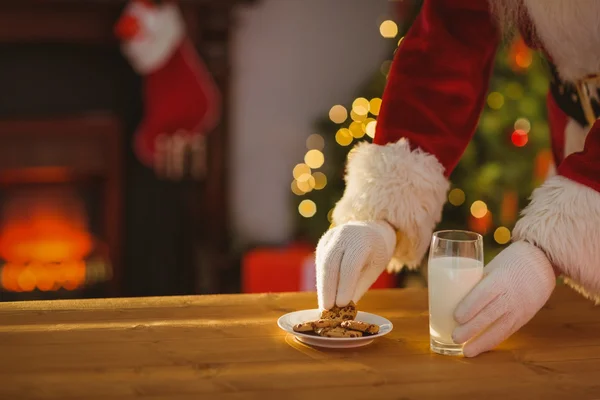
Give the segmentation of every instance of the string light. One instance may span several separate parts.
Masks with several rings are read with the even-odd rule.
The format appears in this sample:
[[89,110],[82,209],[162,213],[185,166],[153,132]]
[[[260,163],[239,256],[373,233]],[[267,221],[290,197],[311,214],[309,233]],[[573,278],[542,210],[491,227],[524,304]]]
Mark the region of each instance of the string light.
[[330,221],[330,224],[333,220],[333,214],[334,210],[333,208],[329,210],[327,214],[327,219],[329,223]]
[[511,138],[512,143],[517,147],[524,147],[528,142],[528,135],[525,131],[517,129],[512,133]]
[[345,122],[348,116],[348,113],[345,107],[341,105],[335,105],[330,109],[329,113],[329,117],[334,123],[341,124]]
[[310,175],[311,174],[311,170],[309,166],[303,163],[300,163],[295,166],[293,170],[293,177],[297,180],[302,176],[306,174]]
[[308,150],[314,149],[319,150],[323,150],[325,145],[324,140],[324,139],[321,135],[317,134],[312,134],[307,138],[306,142],[306,146]]
[[304,195],[305,193],[304,191],[300,190],[300,188],[298,186],[298,182],[295,180],[294,180],[291,185],[291,189],[294,194],[300,196]]
[[370,121],[366,126],[366,133],[369,137],[373,138],[375,137],[377,121]]
[[515,62],[520,68],[525,69],[529,68],[531,66],[533,59],[532,55],[530,51],[524,50],[526,51],[520,51],[516,54],[515,58]]
[[368,114],[370,106],[370,102],[365,98],[361,97],[356,99],[355,99],[352,106],[352,112],[353,110],[355,114],[362,116],[366,116]]
[[351,119],[356,122],[364,122],[367,118],[367,114],[361,114],[363,115],[356,113],[353,109],[350,113]]
[[313,150],[309,150],[306,154],[304,160],[306,164],[307,165],[311,168],[313,169],[317,169],[321,167],[324,163],[324,156],[322,152],[318,150],[314,149]]
[[502,226],[497,228],[494,233],[494,240],[499,244],[503,245],[509,242],[511,238],[511,233],[509,229],[505,227]]
[[495,110],[497,110],[501,109],[504,104],[504,97],[501,93],[497,92],[493,92],[488,95],[487,99],[487,103],[489,107]]
[[327,178],[325,174],[321,172],[317,172],[313,174],[313,178],[315,179],[315,184],[314,189],[319,190],[323,189],[327,184]]
[[364,123],[360,123],[355,121],[350,124],[349,129],[349,130],[351,134],[354,138],[358,139],[362,138],[365,134],[365,127]]
[[460,206],[465,202],[466,196],[463,190],[459,189],[460,188],[456,188],[451,190],[448,196],[448,199],[451,204],[455,206]]
[[380,27],[380,31],[381,35],[385,38],[393,38],[397,36],[398,32],[398,27],[396,23],[394,21],[390,20],[386,20],[381,23]]
[[517,130],[524,131],[525,133],[529,133],[531,129],[531,124],[529,120],[525,118],[518,118],[514,125],[514,129]]
[[488,213],[488,209],[487,204],[480,200],[476,200],[478,201],[473,202],[470,208],[471,214],[476,218],[483,218]]
[[306,218],[310,218],[312,217],[316,214],[317,208],[316,204],[311,200],[306,199],[302,201],[299,205],[298,210],[301,216],[305,217]]
[[337,143],[342,146],[347,146],[351,144],[353,140],[353,137],[349,129],[345,128],[342,128],[337,131],[335,138]]
[[372,115],[378,116],[379,114],[382,102],[382,99],[380,98],[372,98],[369,103],[369,108]]
[[350,160],[354,155],[357,150],[356,147],[350,149],[347,155],[347,161],[351,161]]
[[307,174],[303,174],[298,180],[297,178],[297,185],[300,190],[305,193],[308,193],[314,189],[316,184],[315,178],[311,175]]

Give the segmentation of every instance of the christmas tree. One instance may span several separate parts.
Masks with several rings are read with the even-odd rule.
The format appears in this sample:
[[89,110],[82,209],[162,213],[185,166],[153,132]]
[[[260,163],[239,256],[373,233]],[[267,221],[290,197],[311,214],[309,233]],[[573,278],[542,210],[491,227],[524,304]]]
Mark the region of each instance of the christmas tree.
[[[467,229],[484,234],[486,263],[510,241],[510,233],[517,219],[519,210],[526,205],[533,189],[544,179],[553,160],[549,148],[549,129],[546,122],[545,99],[548,83],[544,62],[538,55],[527,48],[519,37],[499,48],[485,108],[473,139],[450,178],[452,184],[438,229]],[[296,165],[293,172],[292,190],[298,213],[298,235],[314,244],[330,226],[331,211],[343,194],[344,188],[343,174],[348,154],[358,141],[372,141],[391,60],[384,60],[380,68],[356,93],[356,97],[344,105],[334,105],[317,124],[315,133],[307,138],[307,152],[303,162]],[[409,26],[407,22],[387,20],[380,25],[381,35],[391,43],[390,59]],[[420,5],[413,2],[414,7],[409,14],[408,20],[412,21]]]

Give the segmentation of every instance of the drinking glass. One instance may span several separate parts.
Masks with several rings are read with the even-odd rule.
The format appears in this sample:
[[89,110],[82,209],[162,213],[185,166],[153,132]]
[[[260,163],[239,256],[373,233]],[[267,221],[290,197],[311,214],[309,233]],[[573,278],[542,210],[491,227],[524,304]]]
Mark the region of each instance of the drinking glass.
[[480,234],[473,232],[457,230],[436,231],[432,237],[428,263],[429,318],[430,330],[430,347],[433,352],[445,355],[462,355],[463,343],[455,343],[452,339],[452,333],[457,324],[454,318],[454,311],[460,302],[483,277],[483,240]]

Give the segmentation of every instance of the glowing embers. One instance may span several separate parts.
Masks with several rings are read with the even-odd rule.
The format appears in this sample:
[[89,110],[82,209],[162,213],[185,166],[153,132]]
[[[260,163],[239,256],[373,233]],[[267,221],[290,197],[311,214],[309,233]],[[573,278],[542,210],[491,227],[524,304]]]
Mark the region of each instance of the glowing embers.
[[[91,281],[105,280],[110,275],[108,266],[96,261],[92,262],[96,243],[88,227],[87,214],[83,202],[74,190],[59,188],[43,189],[39,188],[21,190],[4,197],[1,211],[0,234],[0,256],[4,262],[0,274],[0,280],[3,290],[17,292],[69,290],[79,289]],[[88,267],[93,266],[92,271]]]

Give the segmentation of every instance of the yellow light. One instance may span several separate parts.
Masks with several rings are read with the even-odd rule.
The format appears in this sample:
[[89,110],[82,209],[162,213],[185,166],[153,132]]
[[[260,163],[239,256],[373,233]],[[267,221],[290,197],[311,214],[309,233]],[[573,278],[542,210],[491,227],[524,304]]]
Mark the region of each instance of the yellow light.
[[329,114],[330,119],[335,123],[340,124],[347,120],[348,114],[346,108],[341,105],[335,105],[330,109]]
[[353,109],[350,113],[351,119],[354,121],[358,122],[362,122],[366,120],[367,118],[367,114],[357,114]]
[[473,202],[470,209],[472,215],[476,218],[482,218],[487,214],[488,210],[487,205],[482,201],[478,200],[474,202]]
[[298,182],[295,180],[294,180],[291,185],[291,189],[294,194],[300,196],[305,194],[305,192],[301,190],[300,189],[298,186]]
[[310,218],[314,216],[316,214],[317,208],[316,204],[311,200],[306,199],[302,201],[299,205],[298,210],[300,214],[301,215],[306,218]]
[[353,137],[358,139],[362,138],[365,134],[365,127],[363,123],[357,122],[355,121],[350,124],[349,129],[349,130]]
[[495,110],[497,110],[501,109],[504,104],[504,97],[501,93],[497,92],[493,92],[488,95],[487,102],[489,107]]
[[327,179],[325,174],[321,172],[317,172],[313,174],[313,176],[315,180],[315,187],[313,187],[317,190],[320,190],[324,188],[327,184]]
[[354,154],[356,151],[356,147],[354,147],[350,149],[347,155],[347,161],[351,161],[350,160],[354,155]]
[[303,163],[300,163],[295,166],[293,170],[293,177],[297,180],[302,176],[306,174],[310,175],[311,174],[311,170],[309,166]]
[[345,128],[342,128],[337,131],[335,138],[336,142],[342,146],[347,146],[351,144],[353,140],[353,137],[349,129]]
[[329,210],[327,216],[327,220],[331,223],[333,220],[333,214],[334,210],[333,208]]
[[505,227],[500,227],[495,230],[494,235],[494,239],[497,243],[502,245],[508,243],[511,239],[511,233],[509,229]]
[[370,121],[366,126],[366,133],[369,137],[374,138],[375,136],[377,121]]
[[379,115],[380,110],[382,102],[382,99],[378,98],[372,98],[369,104],[370,113],[376,116]]
[[352,111],[359,115],[365,115],[369,112],[370,104],[370,102],[365,98],[362,97],[355,99],[352,106]]
[[398,46],[400,46],[400,45],[404,39],[404,36],[400,38],[398,42]]
[[380,70],[383,75],[387,77],[391,68],[392,62],[391,60],[387,60],[383,62],[380,68]]
[[520,130],[526,132],[524,133],[529,133],[531,129],[531,124],[529,120],[525,118],[520,118],[515,122],[514,126],[515,130]]
[[309,150],[306,154],[304,160],[307,165],[311,168],[313,169],[317,169],[321,167],[324,163],[324,157],[323,153],[319,150],[313,149],[314,150]]
[[297,185],[299,189],[305,193],[307,193],[311,191],[315,188],[315,183],[316,185],[315,178],[311,175],[307,174],[303,174],[298,180],[297,178]]
[[321,135],[317,134],[312,134],[307,138],[306,145],[308,150],[314,149],[319,150],[323,150],[325,143],[324,144],[324,139]]
[[381,35],[385,38],[393,38],[397,36],[398,32],[398,27],[396,23],[394,21],[390,20],[385,20],[387,21],[382,22],[380,26],[380,31]]
[[465,201],[466,196],[465,195],[464,191],[458,188],[456,188],[451,190],[448,196],[448,199],[451,204],[455,206],[459,206],[463,204]]

